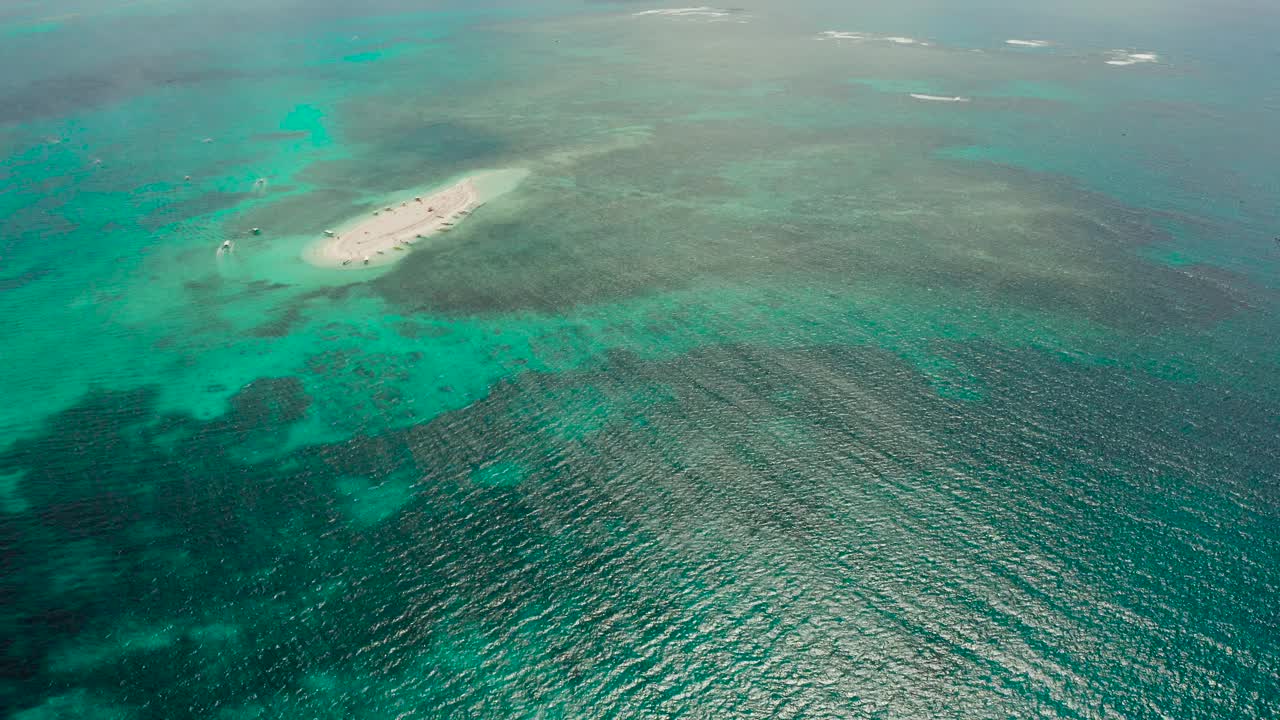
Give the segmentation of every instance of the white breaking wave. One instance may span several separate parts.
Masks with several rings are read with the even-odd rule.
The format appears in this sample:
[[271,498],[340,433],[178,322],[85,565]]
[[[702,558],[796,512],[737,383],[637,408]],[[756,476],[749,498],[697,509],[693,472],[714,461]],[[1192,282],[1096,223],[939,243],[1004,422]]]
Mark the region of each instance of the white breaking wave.
[[1110,59],[1106,60],[1106,64],[1116,66],[1125,66],[1137,64],[1154,63],[1159,62],[1160,58],[1158,54],[1148,52],[1134,53],[1124,50],[1114,50],[1107,54]]
[[914,45],[928,47],[930,43],[906,36],[885,36],[859,32],[839,31],[825,31],[819,34],[819,38],[835,40],[864,41],[871,41],[886,42],[901,45]]
[[730,11],[706,6],[697,7],[664,9],[649,10],[633,13],[634,17],[653,16],[680,17],[724,17],[734,14]]
[[965,103],[970,102],[970,98],[959,96],[940,96],[925,94],[911,93],[910,97],[917,100],[932,102],[961,103]]
[[1011,46],[1035,48],[1041,48],[1050,46],[1053,43],[1043,40],[1033,40],[1009,39],[1004,42]]

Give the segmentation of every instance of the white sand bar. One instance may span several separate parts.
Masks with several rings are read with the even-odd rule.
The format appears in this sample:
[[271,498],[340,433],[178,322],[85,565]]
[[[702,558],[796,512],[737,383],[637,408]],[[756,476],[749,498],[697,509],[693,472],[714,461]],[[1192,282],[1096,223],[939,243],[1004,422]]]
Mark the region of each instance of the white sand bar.
[[482,205],[515,188],[529,173],[523,169],[507,169],[477,172],[447,187],[433,191],[413,193],[409,190],[403,196],[385,203],[363,217],[326,232],[326,236],[304,251],[304,259],[318,266],[342,269],[358,269],[394,263],[406,255],[411,246],[435,235],[448,232]]

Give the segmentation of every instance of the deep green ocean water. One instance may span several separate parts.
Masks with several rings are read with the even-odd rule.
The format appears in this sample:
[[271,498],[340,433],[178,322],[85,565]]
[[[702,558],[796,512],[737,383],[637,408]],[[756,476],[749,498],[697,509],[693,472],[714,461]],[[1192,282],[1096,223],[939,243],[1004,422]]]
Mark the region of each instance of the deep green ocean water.
[[[56,2],[0,8],[0,715],[17,718],[1276,718],[1280,710],[1280,11],[1270,3],[1119,0],[1112,2],[743,2],[735,10],[636,15],[665,6],[640,2]],[[321,232],[405,189],[508,166],[531,170],[518,188],[386,270],[322,271],[299,257]]]

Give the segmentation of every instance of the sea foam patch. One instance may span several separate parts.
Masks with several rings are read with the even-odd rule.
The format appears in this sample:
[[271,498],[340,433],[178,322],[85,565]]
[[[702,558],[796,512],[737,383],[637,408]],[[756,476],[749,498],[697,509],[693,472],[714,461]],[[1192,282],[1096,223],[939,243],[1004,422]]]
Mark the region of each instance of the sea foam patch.
[[1006,45],[1017,47],[1034,48],[1041,48],[1048,47],[1053,44],[1049,41],[1043,40],[1009,39],[1005,41]]
[[1138,64],[1156,63],[1160,61],[1160,56],[1152,52],[1131,52],[1127,50],[1112,50],[1107,55],[1106,64],[1116,66],[1126,66]]
[[845,31],[825,31],[819,34],[819,39],[854,41],[882,42],[907,46],[918,46],[927,47],[932,45],[928,42],[905,36],[893,36],[859,32]]

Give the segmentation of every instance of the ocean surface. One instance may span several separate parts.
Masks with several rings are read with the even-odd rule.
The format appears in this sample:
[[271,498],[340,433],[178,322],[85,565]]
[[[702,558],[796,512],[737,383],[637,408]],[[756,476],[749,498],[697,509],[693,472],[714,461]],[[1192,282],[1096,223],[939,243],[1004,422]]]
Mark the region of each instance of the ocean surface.
[[[733,8],[559,0],[53,1],[0,7],[0,716],[23,720],[429,718],[1274,718],[1280,715],[1280,49],[1280,5],[1255,1],[736,0]],[[503,167],[530,171],[520,186],[386,268],[320,269],[301,259],[321,233],[412,189]]]

